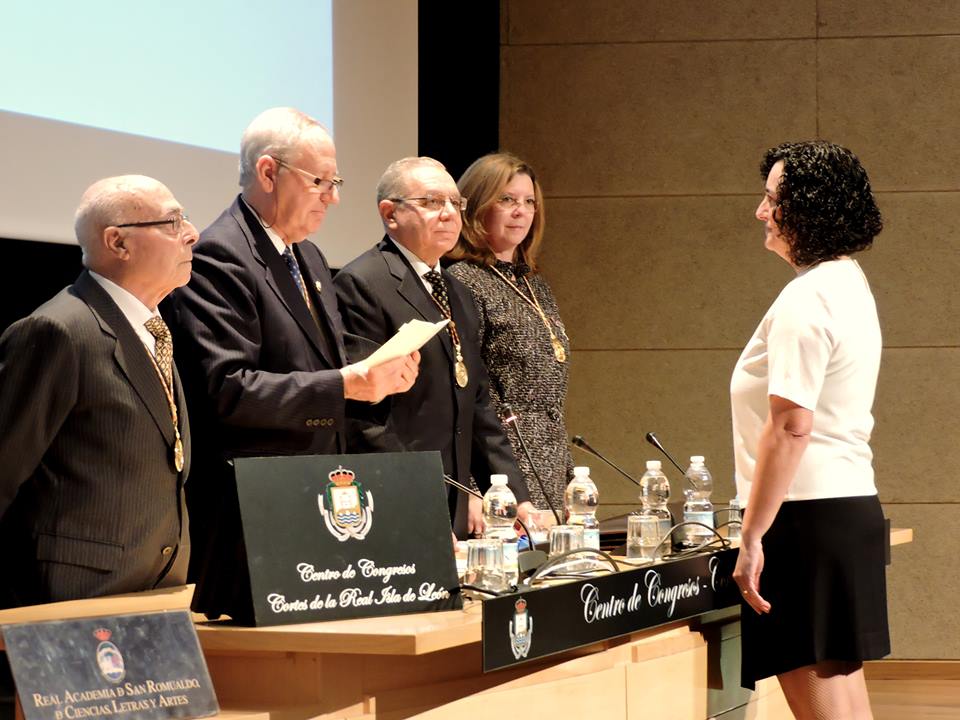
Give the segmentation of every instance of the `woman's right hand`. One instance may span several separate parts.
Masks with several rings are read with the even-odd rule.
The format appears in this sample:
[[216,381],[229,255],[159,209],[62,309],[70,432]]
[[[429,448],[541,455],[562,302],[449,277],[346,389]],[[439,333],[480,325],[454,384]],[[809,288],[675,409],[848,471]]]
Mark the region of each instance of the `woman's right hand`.
[[745,601],[758,613],[769,613],[772,605],[759,594],[759,581],[764,563],[764,553],[760,540],[748,541],[744,539],[741,543],[733,578],[740,589]]

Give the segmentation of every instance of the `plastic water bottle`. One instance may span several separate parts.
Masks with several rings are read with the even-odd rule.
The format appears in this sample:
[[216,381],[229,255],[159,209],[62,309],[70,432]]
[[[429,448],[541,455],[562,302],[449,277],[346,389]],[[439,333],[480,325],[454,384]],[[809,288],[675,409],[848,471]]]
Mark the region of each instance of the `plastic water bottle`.
[[741,538],[742,516],[742,508],[738,496],[734,496],[729,502],[729,506],[728,519],[730,523],[727,527],[727,537],[732,540]]
[[[689,487],[684,490],[686,501],[684,505],[683,518],[684,522],[698,522],[709,527],[714,527],[714,509],[710,498],[713,487],[712,477],[704,462],[704,456],[695,455],[690,457],[690,465],[686,471],[685,475],[689,482]],[[699,546],[702,542],[711,540],[713,535],[708,529],[697,526],[685,527],[684,537],[686,546]]]
[[639,514],[659,517],[659,533],[661,538],[665,537],[671,526],[671,515],[667,506],[671,492],[669,480],[662,471],[661,461],[649,459],[646,463],[646,471],[640,480],[641,493],[640,497],[642,508]]
[[[584,547],[596,550],[600,550],[600,543],[599,524],[596,518],[596,511],[599,500],[598,492],[596,486],[590,477],[588,466],[576,466],[574,470],[574,477],[565,489],[564,502],[568,524],[584,526]],[[587,557],[576,566],[583,570],[595,568],[598,564],[595,558]]]
[[503,544],[503,558],[505,579],[509,584],[516,585],[519,579],[518,570],[518,538],[514,528],[518,513],[517,501],[512,491],[507,484],[507,476],[500,474],[491,475],[491,486],[484,495],[482,511],[485,528],[484,538],[500,539]]

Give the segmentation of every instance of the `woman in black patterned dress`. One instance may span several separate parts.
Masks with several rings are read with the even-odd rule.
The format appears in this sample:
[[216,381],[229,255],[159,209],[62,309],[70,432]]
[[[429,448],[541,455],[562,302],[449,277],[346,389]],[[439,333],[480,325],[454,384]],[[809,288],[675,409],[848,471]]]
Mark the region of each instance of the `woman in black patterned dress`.
[[461,237],[447,258],[456,262],[449,271],[472,290],[479,316],[482,354],[489,372],[492,403],[502,418],[505,404],[518,416],[519,427],[547,493],[545,497],[524,454],[514,428],[506,429],[535,507],[546,509],[552,504],[563,518],[563,492],[572,474],[573,463],[567,443],[564,409],[568,383],[570,346],[552,291],[537,269],[536,261],[544,231],[544,212],[541,189],[532,168],[511,154],[495,153],[476,160],[457,182],[462,196],[468,198]]

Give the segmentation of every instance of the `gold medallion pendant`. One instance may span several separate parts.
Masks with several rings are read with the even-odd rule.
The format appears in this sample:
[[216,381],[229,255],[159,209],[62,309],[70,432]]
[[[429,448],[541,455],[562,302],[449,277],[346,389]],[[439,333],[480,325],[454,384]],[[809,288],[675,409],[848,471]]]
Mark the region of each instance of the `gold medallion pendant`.
[[178,473],[182,471],[185,463],[183,446],[178,432],[173,448],[173,459],[175,468]]
[[551,335],[551,342],[556,360],[561,363],[563,363],[567,360],[566,352],[560,340],[555,335]]
[[466,388],[468,384],[469,379],[466,365],[462,359],[458,359],[456,362],[454,367],[455,371],[455,378],[459,387]]
[[567,362],[567,353],[561,342],[554,332],[552,325],[535,294],[532,286],[525,275],[523,279],[529,293],[529,297],[524,294],[516,283],[502,273],[495,267],[488,268],[503,280],[510,288],[514,290],[521,299],[536,311],[550,336],[550,340],[556,360],[561,363]]

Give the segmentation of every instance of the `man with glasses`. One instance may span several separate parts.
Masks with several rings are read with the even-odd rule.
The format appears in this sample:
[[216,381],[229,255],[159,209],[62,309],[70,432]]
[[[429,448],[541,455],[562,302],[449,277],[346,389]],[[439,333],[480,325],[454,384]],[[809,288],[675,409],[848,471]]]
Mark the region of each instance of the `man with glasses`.
[[0,608],[138,591],[185,583],[189,553],[184,487],[190,464],[190,432],[179,375],[173,363],[170,333],[156,310],[161,298],[190,279],[192,250],[199,236],[170,191],[158,181],[140,175],[103,179],[86,190],[76,213],[75,227],[84,269],[74,284],[7,329],[0,341],[0,545],[4,550],[5,575],[0,587]]
[[[335,281],[347,331],[380,344],[411,319],[434,321],[450,318],[449,326],[421,348],[421,374],[409,393],[393,396],[378,405],[350,404],[349,444],[358,451],[439,450],[445,472],[463,484],[489,488],[491,474],[505,473],[520,505],[521,520],[532,508],[509,443],[490,404],[487,373],[480,356],[476,310],[468,290],[440,267],[440,258],[456,244],[461,228],[461,213],[469,199],[461,198],[455,181],[438,161],[424,157],[399,160],[388,167],[377,186],[377,204],[387,237],[339,271]],[[454,531],[461,538],[482,529],[480,505],[451,489],[448,495]]]
[[409,388],[417,376],[417,354],[370,369],[347,363],[343,342],[343,330],[328,264],[316,244],[302,241],[319,229],[330,206],[338,204],[341,183],[332,138],[316,120],[293,108],[275,108],[261,113],[246,129],[241,140],[240,195],[202,234],[195,255],[193,280],[176,294],[169,313],[177,327],[178,358],[189,391],[197,429],[194,483],[187,499],[194,517],[192,579],[197,582],[193,608],[214,617],[225,612],[240,621],[252,620],[247,570],[231,459],[238,456],[344,453],[344,408],[346,399],[370,402]]

